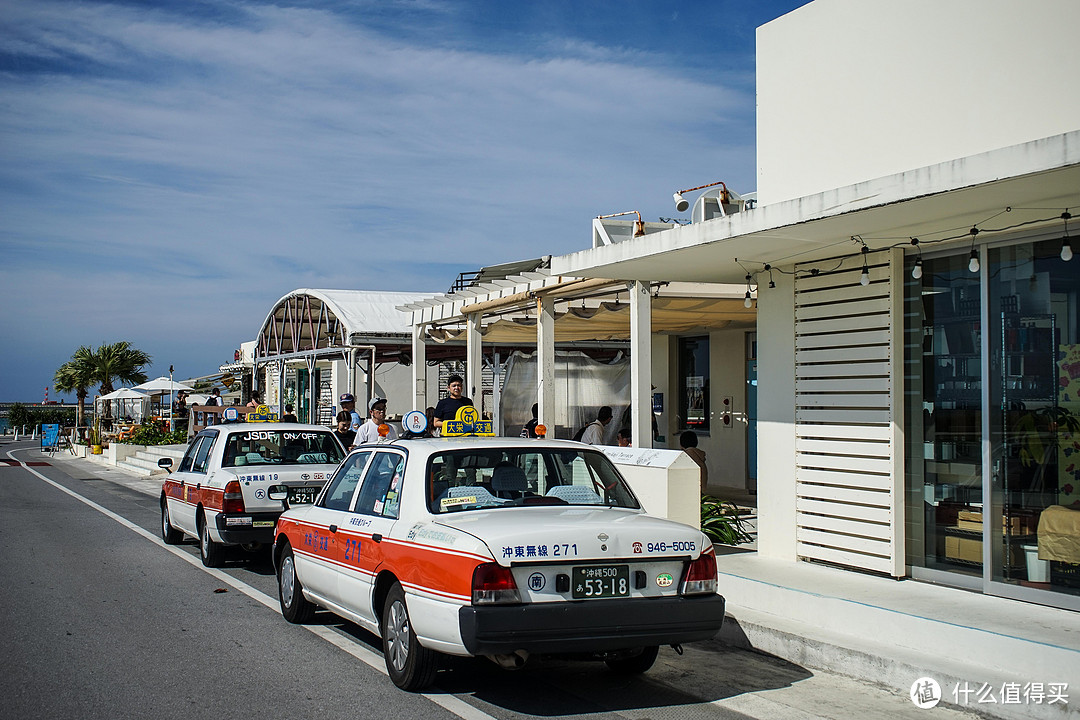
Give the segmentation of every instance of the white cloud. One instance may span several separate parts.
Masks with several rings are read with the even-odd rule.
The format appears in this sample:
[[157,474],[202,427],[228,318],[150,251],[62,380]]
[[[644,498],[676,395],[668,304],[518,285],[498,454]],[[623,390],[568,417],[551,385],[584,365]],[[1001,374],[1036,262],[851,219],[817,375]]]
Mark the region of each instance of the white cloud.
[[[75,323],[105,312],[121,334],[89,342],[120,339],[125,330],[172,334],[200,312],[217,313],[207,298],[227,297],[222,288],[244,284],[246,313],[225,311],[207,332],[229,349],[254,334],[265,310],[284,293],[298,286],[445,290],[457,272],[497,262],[582,249],[589,241],[589,217],[635,208],[650,216],[671,214],[670,192],[677,186],[723,179],[740,190],[752,179],[752,146],[737,138],[753,111],[753,99],[733,89],[686,79],[653,56],[567,39],[546,38],[540,56],[414,45],[325,11],[237,5],[247,16],[243,23],[206,22],[140,8],[74,3],[14,3],[0,38],[0,51],[20,59],[0,75],[0,209],[6,218],[0,241],[17,263],[0,277],[17,285],[33,278],[81,277],[85,283],[57,283],[55,292],[34,299],[32,317],[55,317],[56,333],[76,335]],[[138,298],[163,284],[169,288],[162,303],[116,306],[117,289]],[[202,358],[211,369],[221,358]]]

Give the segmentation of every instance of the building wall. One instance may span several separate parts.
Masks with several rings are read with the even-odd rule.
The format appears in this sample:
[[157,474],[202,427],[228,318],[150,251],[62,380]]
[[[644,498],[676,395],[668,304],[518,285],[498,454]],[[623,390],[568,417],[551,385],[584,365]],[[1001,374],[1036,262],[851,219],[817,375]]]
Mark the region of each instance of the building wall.
[[775,277],[776,288],[760,291],[758,297],[758,462],[757,485],[758,515],[758,551],[761,556],[790,560],[796,559],[795,403],[794,284],[792,275],[777,273]]
[[859,0],[817,0],[757,29],[757,131],[759,203],[769,204],[1075,130],[1080,111],[1080,94],[1071,91],[1080,62],[1080,45],[1075,36],[1080,20],[1080,3],[1070,0],[946,0],[910,0],[894,3]]

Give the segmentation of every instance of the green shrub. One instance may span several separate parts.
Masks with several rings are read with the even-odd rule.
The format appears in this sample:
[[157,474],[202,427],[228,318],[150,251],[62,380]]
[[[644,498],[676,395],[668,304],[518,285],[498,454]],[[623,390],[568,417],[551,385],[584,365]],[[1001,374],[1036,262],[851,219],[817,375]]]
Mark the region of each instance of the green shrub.
[[169,432],[165,422],[146,419],[140,427],[135,430],[130,438],[125,439],[122,443],[147,446],[169,444],[183,444],[186,440],[186,430],[180,429]]
[[723,501],[711,496],[703,496],[701,503],[701,531],[714,542],[725,545],[736,545],[752,541],[753,537],[747,532],[747,525],[739,508],[732,503]]

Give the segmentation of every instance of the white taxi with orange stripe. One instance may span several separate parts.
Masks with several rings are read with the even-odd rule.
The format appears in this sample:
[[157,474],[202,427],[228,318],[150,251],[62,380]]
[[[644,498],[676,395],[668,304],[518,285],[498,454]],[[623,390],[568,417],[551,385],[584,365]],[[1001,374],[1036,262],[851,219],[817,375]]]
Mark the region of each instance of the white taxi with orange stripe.
[[441,654],[488,657],[505,666],[521,666],[530,654],[585,654],[604,659],[614,670],[633,674],[650,668],[659,647],[713,637],[724,618],[724,598],[717,594],[716,564],[711,542],[695,528],[646,515],[613,464],[600,451],[578,442],[495,438],[409,439],[408,427],[403,440],[359,447],[348,456],[312,505],[293,505],[278,519],[274,555],[282,614],[291,622],[309,621],[318,605],[355,622],[382,637],[389,676],[401,689],[418,690],[432,683]]
[[158,463],[171,470],[163,483],[161,495],[161,534],[167,544],[181,543],[185,535],[198,539],[203,563],[211,568],[224,564],[227,545],[241,545],[251,549],[273,542],[275,521],[284,509],[282,501],[269,498],[268,487],[284,485],[294,499],[314,499],[346,453],[327,427],[287,423],[258,422],[216,425],[205,428],[194,437],[176,470],[171,468],[171,459],[164,458]]

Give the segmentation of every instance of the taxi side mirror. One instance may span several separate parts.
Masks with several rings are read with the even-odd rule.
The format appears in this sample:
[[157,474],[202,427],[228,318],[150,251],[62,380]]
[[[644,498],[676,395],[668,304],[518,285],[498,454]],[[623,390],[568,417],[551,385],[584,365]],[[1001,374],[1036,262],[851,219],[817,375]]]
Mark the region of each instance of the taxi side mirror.
[[288,497],[288,490],[286,485],[279,485],[270,486],[267,491],[269,499],[279,501],[285,501]]
[[162,468],[169,470],[171,469],[173,462],[171,458],[167,457],[163,457],[158,460],[157,465]]

